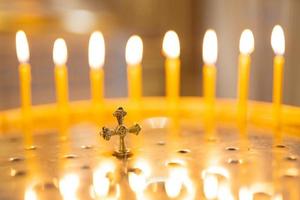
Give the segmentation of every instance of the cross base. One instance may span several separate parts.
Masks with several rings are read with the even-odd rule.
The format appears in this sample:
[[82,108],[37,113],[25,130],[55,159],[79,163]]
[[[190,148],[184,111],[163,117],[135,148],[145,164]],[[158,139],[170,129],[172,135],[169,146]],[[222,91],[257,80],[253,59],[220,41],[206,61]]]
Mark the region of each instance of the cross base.
[[127,158],[131,157],[133,154],[134,153],[130,152],[131,151],[127,149],[124,151],[115,150],[113,154],[112,155],[120,159]]

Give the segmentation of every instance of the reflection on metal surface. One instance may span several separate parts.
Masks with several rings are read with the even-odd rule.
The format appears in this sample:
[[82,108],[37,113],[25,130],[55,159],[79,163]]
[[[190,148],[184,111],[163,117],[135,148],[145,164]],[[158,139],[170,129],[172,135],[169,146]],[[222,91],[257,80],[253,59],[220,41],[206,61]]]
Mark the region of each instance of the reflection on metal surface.
[[63,24],[67,31],[74,33],[78,33],[82,34],[84,33],[88,33],[92,31],[96,25],[97,22],[95,14],[87,10],[70,10],[72,11],[65,12],[64,15],[63,20]]
[[25,190],[24,199],[25,200],[38,200],[37,194],[36,193],[33,187],[29,186],[31,187],[29,187]]
[[218,193],[218,181],[217,177],[213,174],[209,174],[205,176],[203,180],[203,186],[204,194],[207,199],[215,199],[217,197]]
[[[198,129],[179,127],[178,131],[183,135],[178,143],[177,138],[173,140],[165,138],[168,128],[156,129],[147,129],[147,133],[142,136],[145,144],[137,150],[135,155],[127,160],[119,160],[109,154],[114,149],[114,144],[104,142],[100,140],[95,141],[95,135],[98,127],[77,124],[69,129],[68,140],[61,140],[58,132],[44,132],[40,134],[33,132],[34,144],[38,147],[34,151],[25,150],[23,147],[33,145],[24,145],[25,139],[16,134],[0,135],[0,146],[4,150],[0,152],[0,161],[1,165],[0,176],[0,191],[22,191],[17,193],[0,193],[0,199],[17,200],[21,199],[38,200],[48,199],[55,200],[66,199],[70,200],[89,199],[118,199],[122,200],[133,199],[143,200],[148,199],[179,199],[183,200],[202,199],[220,199],[251,200],[265,198],[272,200],[287,199],[288,195],[294,199],[299,199],[299,193],[297,189],[299,185],[299,159],[293,161],[286,159],[290,154],[298,158],[300,154],[298,149],[300,140],[288,136],[281,142],[286,148],[277,148],[270,134],[257,134],[256,130],[249,130],[250,140],[245,148],[238,145],[238,138],[235,131],[226,127],[221,127],[214,141],[208,141],[201,138],[205,135]],[[241,158],[244,162],[238,165],[227,164],[228,158]],[[227,151],[226,147],[235,146],[240,148],[236,151]],[[178,149],[190,149],[189,153],[178,153]],[[66,159],[64,155],[76,155],[76,159]],[[272,172],[277,161],[276,170],[279,176],[273,176]],[[156,141],[167,141],[162,145],[157,145]],[[134,145],[132,138],[128,138],[128,143]],[[242,151],[242,149],[247,149],[250,145],[250,150]],[[275,160],[274,152],[278,152]],[[81,168],[88,165],[90,168]]]
[[218,199],[221,200],[234,200],[234,199],[233,195],[231,191],[230,185],[227,181],[225,182],[220,184],[218,190]]
[[131,172],[129,172],[128,177],[129,184],[131,189],[135,192],[137,197],[139,197],[143,195],[144,194],[142,194],[147,186],[147,180],[151,174],[151,169],[148,162],[146,160],[142,159],[138,159],[133,166],[135,170]]
[[113,174],[115,170],[115,166],[113,162],[109,160],[104,162],[94,171],[93,176],[93,184],[92,189],[94,193],[93,196],[100,197],[106,197],[109,192],[110,187],[112,179],[113,178],[112,175]]
[[64,200],[77,200],[77,192],[79,185],[79,179],[78,175],[74,174],[66,174],[59,182],[59,189],[62,196]]
[[218,166],[212,166],[202,171],[201,177],[204,178],[209,174],[215,174],[223,176],[227,178],[228,180],[230,177],[230,173],[229,175],[228,169],[227,171],[224,167]]
[[167,117],[152,117],[154,118],[149,118],[145,120],[146,124],[149,124],[151,128],[156,129],[161,128],[159,129],[164,128],[165,128],[168,122],[169,121]]
[[241,187],[239,191],[239,200],[252,200],[253,198],[253,196],[250,190],[248,189],[250,188],[245,187]]
[[177,163],[181,163],[181,165],[168,165],[169,169],[169,176],[166,178],[165,183],[165,187],[166,193],[170,198],[174,198],[179,197],[180,193],[184,189],[187,191],[185,195],[181,198],[187,200],[194,199],[195,195],[195,188],[190,178],[189,179],[188,171],[184,164],[185,162],[179,159],[176,159]]

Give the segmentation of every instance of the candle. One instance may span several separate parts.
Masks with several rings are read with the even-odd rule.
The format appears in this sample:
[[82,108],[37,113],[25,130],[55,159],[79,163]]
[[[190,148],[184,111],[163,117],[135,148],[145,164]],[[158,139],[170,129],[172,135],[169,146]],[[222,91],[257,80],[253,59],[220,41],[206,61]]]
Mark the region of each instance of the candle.
[[273,28],[273,29],[271,37],[271,45],[275,54],[274,61],[273,61],[274,66],[273,73],[273,116],[274,124],[275,126],[279,126],[281,121],[280,117],[281,113],[282,95],[283,73],[284,61],[284,57],[283,57],[285,50],[285,41],[284,32],[281,26],[277,25]]
[[89,54],[88,54],[90,70],[91,92],[91,94],[93,106],[95,108],[99,107],[103,100],[103,91],[104,73],[103,68],[105,57],[105,45],[103,36],[101,32],[96,31],[91,34],[89,42]]
[[204,63],[203,70],[203,88],[204,102],[206,107],[207,113],[209,115],[213,112],[215,100],[215,96],[216,74],[216,69],[215,65],[217,58],[218,51],[217,36],[214,30],[207,30],[204,36],[203,43],[203,59]]
[[23,112],[28,113],[31,107],[31,68],[29,64],[28,63],[30,54],[29,52],[29,48],[27,39],[25,33],[22,31],[18,31],[16,34],[16,47],[17,57],[19,61],[19,70],[20,88],[21,108]]
[[141,62],[143,54],[143,45],[142,41],[140,37],[136,35],[132,35],[129,39],[126,46],[126,50],[125,55],[127,64],[128,86],[128,95],[130,100],[134,102],[136,102],[140,100],[142,92],[142,75]]
[[54,44],[53,53],[53,58],[55,65],[55,76],[56,94],[57,104],[59,108],[60,109],[64,109],[67,107],[68,103],[68,79],[66,63],[67,61],[67,47],[65,42],[63,39],[59,38],[60,39],[55,40]]
[[248,92],[249,82],[250,64],[251,60],[250,55],[253,52],[254,48],[254,39],[252,31],[248,29],[247,29],[242,32],[240,39],[240,43],[239,46],[240,52],[238,66],[239,75],[238,76],[238,88],[237,92],[238,100],[238,119],[242,121],[245,121],[247,116],[247,108]]
[[173,103],[178,101],[180,92],[180,62],[179,58],[180,54],[180,45],[178,35],[173,31],[168,31],[164,36],[162,49],[164,54],[166,58],[165,62],[165,66],[166,78],[165,76],[166,84],[166,96],[169,103]]

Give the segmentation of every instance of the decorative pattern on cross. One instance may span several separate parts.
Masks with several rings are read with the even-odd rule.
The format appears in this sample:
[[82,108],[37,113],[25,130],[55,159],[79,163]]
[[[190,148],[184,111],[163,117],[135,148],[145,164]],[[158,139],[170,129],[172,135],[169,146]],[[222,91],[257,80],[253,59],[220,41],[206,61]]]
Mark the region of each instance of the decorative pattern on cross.
[[105,140],[109,141],[111,137],[115,135],[119,136],[119,146],[118,150],[115,151],[113,155],[119,158],[123,158],[132,155],[132,153],[126,148],[125,139],[125,135],[126,137],[127,133],[131,133],[137,135],[138,135],[141,130],[141,129],[140,125],[136,124],[129,128],[125,128],[127,127],[123,125],[124,118],[127,114],[127,112],[121,107],[119,107],[113,114],[113,116],[117,118],[118,124],[115,129],[112,130],[108,128],[104,127],[103,127],[101,133],[100,131],[100,136],[102,136]]

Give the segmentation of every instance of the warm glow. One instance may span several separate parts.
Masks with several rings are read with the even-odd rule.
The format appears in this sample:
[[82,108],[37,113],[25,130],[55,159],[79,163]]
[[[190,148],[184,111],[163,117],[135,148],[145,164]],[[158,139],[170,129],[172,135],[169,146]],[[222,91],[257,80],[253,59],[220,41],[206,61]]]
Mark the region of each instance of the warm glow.
[[126,46],[126,50],[125,55],[127,64],[131,65],[135,65],[141,63],[142,58],[143,54],[143,44],[142,40],[139,36],[135,35],[134,35],[129,38],[129,39]]
[[111,161],[105,161],[94,171],[93,176],[93,188],[96,196],[101,197],[105,197],[108,193],[110,188],[110,184],[111,180],[110,181],[111,176],[110,175],[114,173],[115,167],[114,163]]
[[30,56],[28,43],[26,35],[24,31],[18,31],[16,34],[16,47],[17,57],[20,63],[27,63],[29,60],[29,56]]
[[228,170],[220,166],[210,166],[210,167],[202,171],[201,176],[203,179],[207,176],[205,175],[212,174],[220,175],[228,179],[230,178],[230,174],[229,174]]
[[220,184],[218,190],[218,200],[234,200],[234,198],[230,188],[230,185],[227,183],[222,183],[224,184]]
[[63,199],[68,200],[78,199],[77,198],[77,190],[79,186],[79,179],[78,175],[74,174],[67,174],[69,175],[65,175],[59,182],[59,186],[60,192],[63,197]]
[[277,25],[273,28],[271,38],[271,43],[273,50],[276,55],[283,55],[285,52],[285,41],[284,32],[281,26],[279,25]]
[[179,179],[175,176],[171,175],[165,182],[165,189],[168,196],[168,197],[173,198],[174,198],[178,197],[180,193],[182,188],[182,184],[183,184],[181,179]]
[[241,189],[240,187],[239,194],[239,200],[253,200],[253,196],[250,190],[248,190],[250,189],[246,187],[242,187]]
[[144,121],[153,129],[158,129],[165,128],[169,122],[167,117],[151,117],[153,118],[149,118]]
[[203,47],[202,51],[203,55],[203,59],[204,63],[209,65],[211,64],[215,64],[217,59],[218,53],[218,45],[217,36],[214,30],[208,29],[210,30],[207,30],[204,36],[203,43]]
[[147,179],[151,174],[151,169],[147,161],[143,159],[139,159],[137,160],[136,160],[133,166],[135,167],[133,168],[140,170],[140,172],[130,172],[128,176],[130,188],[136,193],[139,194],[143,192],[147,185]]
[[61,38],[55,40],[53,50],[53,60],[56,66],[58,66],[65,65],[65,64],[67,61],[67,47],[65,41]]
[[100,197],[104,197],[108,194],[110,186],[110,181],[108,177],[99,175],[96,171],[93,176],[93,188],[96,195],[96,196]]
[[103,36],[101,32],[97,31],[96,31],[91,34],[89,42],[89,49],[88,54],[89,64],[91,68],[93,68],[97,69],[101,67],[103,67],[105,58],[105,45]]
[[218,180],[216,175],[212,174],[209,174],[205,176],[203,182],[203,186],[204,194],[207,199],[215,199],[217,197],[218,193]]
[[146,178],[145,174],[142,172],[138,174],[134,172],[129,172],[129,175],[128,176],[130,188],[136,193],[140,193],[143,192],[147,185]]
[[243,31],[241,35],[240,40],[239,48],[241,53],[247,55],[247,54],[251,54],[254,50],[254,37],[252,31],[248,29],[247,29]]
[[169,58],[178,58],[180,54],[180,45],[178,36],[176,32],[172,31],[167,31],[165,35],[163,41],[163,45],[162,47],[164,55]]
[[32,189],[34,188],[30,187],[26,189],[24,197],[24,200],[37,200],[38,198],[36,192]]

